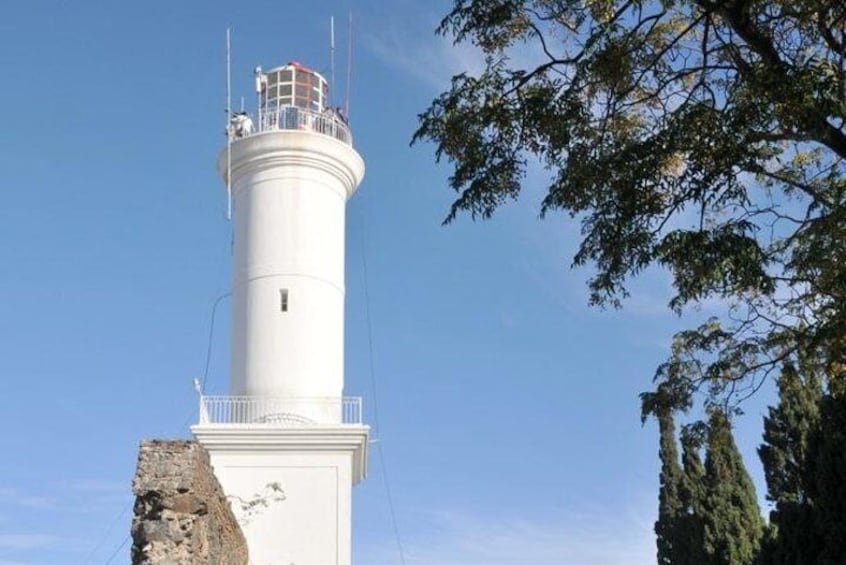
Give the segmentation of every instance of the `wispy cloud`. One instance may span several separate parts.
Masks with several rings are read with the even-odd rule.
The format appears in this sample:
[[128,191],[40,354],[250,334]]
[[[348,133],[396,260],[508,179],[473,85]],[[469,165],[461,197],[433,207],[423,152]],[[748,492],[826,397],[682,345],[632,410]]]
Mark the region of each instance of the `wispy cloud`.
[[[502,518],[474,516],[461,513],[440,513],[434,523],[436,534],[410,540],[405,544],[406,562],[410,565],[519,565],[527,563],[534,565],[639,565],[654,561],[654,538],[652,534],[652,513],[622,507],[614,509],[607,509],[601,514],[595,512],[573,513],[545,519],[521,517]],[[377,563],[394,562],[397,549],[387,546],[375,549],[363,561]]]
[[[44,485],[45,492],[32,492],[25,487],[11,486],[0,486],[0,502],[4,507],[43,510],[56,510],[86,511],[100,507],[104,504],[119,502],[125,500],[131,496],[129,483],[95,478],[83,478],[62,480]],[[87,503],[80,505],[80,500]]]
[[[377,17],[378,25],[363,34],[363,46],[388,65],[414,78],[434,89],[442,90],[448,87],[450,78],[457,74],[465,72],[471,75],[479,75],[486,67],[486,57],[484,52],[468,40],[456,44],[452,35],[437,35],[434,31],[440,18],[437,14],[423,14],[412,23],[389,16]],[[505,54],[514,67],[528,69],[548,61],[539,42],[533,38],[523,42],[518,42],[508,48]]]
[[38,509],[45,509],[54,508],[56,504],[55,498],[37,494],[28,493],[12,487],[0,487],[0,500],[4,505],[17,506]]
[[58,538],[54,536],[45,534],[17,533],[0,533],[0,549],[15,550],[28,550],[41,548],[49,546],[57,542]]
[[481,51],[469,44],[453,45],[449,38],[431,35],[415,38],[408,29],[404,29],[397,24],[389,23],[376,32],[366,34],[363,39],[365,48],[369,50],[387,65],[408,75],[433,89],[443,89],[447,87],[451,77],[462,72],[477,74],[483,70],[485,61]]
[[88,478],[84,479],[79,479],[69,480],[61,486],[72,491],[87,494],[117,495],[124,496],[128,495],[130,491],[130,486],[128,481],[118,481],[110,479],[108,480],[96,478]]

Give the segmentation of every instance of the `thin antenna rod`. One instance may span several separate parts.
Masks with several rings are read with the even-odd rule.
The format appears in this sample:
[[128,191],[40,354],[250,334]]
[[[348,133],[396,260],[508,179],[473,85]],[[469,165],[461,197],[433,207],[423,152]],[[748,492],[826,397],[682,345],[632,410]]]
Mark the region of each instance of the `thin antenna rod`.
[[348,52],[346,89],[345,106],[345,114],[348,120],[349,119],[350,113],[350,90],[352,70],[352,42],[353,18],[351,10],[349,14],[348,39]]
[[254,70],[255,87],[256,97],[256,116],[259,126],[258,125],[260,131],[262,129],[261,124],[263,123],[262,108],[262,95],[264,88],[264,77],[262,74],[261,66],[257,66]]
[[331,78],[331,82],[329,90],[330,106],[332,105],[334,90],[336,85],[335,78],[335,35],[334,16],[330,16],[330,56]]
[[227,220],[231,221],[232,209],[232,198],[231,179],[232,163],[231,146],[233,133],[231,122],[232,117],[231,96],[231,35],[230,28],[226,28],[226,91],[227,139]]

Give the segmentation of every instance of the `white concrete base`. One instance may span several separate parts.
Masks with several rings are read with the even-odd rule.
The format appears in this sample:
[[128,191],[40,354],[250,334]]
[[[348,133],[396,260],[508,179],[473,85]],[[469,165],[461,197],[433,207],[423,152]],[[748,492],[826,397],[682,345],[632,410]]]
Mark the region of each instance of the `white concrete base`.
[[365,477],[369,426],[359,425],[318,426],[292,428],[243,424],[205,424],[190,427],[194,436],[209,453],[215,474],[229,500],[247,541],[251,565],[351,565],[351,487]]

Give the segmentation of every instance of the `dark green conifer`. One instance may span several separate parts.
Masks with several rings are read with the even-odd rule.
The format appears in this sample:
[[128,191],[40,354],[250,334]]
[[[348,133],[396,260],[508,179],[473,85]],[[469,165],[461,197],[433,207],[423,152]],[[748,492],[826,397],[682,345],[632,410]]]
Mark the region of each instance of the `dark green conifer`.
[[683,508],[683,515],[680,520],[681,524],[678,530],[677,544],[678,565],[700,565],[708,560],[704,551],[703,506],[706,492],[705,469],[700,456],[706,433],[706,427],[701,421],[694,424],[683,426],[681,432],[683,479],[680,491],[680,496]]
[[846,561],[846,395],[836,392],[825,396],[821,404],[821,421],[820,432],[814,449],[816,498],[815,503],[815,516],[816,532],[820,539],[820,551],[818,563],[822,565],[843,565]]
[[757,558],[763,533],[763,522],[760,515],[754,486],[747,472],[733,438],[729,419],[723,410],[713,409],[710,414],[705,468],[706,494],[703,503],[703,545],[707,558],[706,563],[713,565],[751,565]]
[[665,409],[658,414],[660,437],[659,457],[661,461],[660,486],[659,493],[659,517],[655,524],[655,532],[657,537],[658,561],[660,565],[675,565],[679,564],[677,537],[683,510],[680,498],[680,491],[682,480],[682,470],[678,460],[678,454],[676,446],[674,419],[671,410]]
[[659,497],[659,514],[654,526],[657,548],[657,561],[659,565],[680,565],[677,542],[680,519],[683,513],[680,490],[684,474],[678,460],[673,412],[674,408],[667,387],[659,387],[657,393],[646,393],[641,396],[643,404],[643,419],[653,414],[658,421],[660,438],[659,445],[659,458],[661,462]]
[[821,381],[812,368],[803,365],[801,374],[792,364],[785,364],[778,380],[779,400],[776,406],[770,407],[764,421],[764,442],[758,450],[764,469],[767,485],[767,498],[775,504],[770,516],[770,531],[765,542],[764,560],[767,565],[812,565],[817,563],[819,543],[815,530],[814,509],[814,458],[809,455],[813,440],[819,432],[820,420],[820,404],[823,394]]

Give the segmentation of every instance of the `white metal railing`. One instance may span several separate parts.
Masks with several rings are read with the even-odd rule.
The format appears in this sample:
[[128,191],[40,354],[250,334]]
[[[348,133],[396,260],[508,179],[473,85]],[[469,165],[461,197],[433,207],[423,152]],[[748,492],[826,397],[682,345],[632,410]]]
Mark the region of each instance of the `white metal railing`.
[[330,109],[320,112],[294,106],[283,106],[272,109],[260,109],[257,122],[253,124],[252,119],[244,122],[245,115],[235,116],[231,125],[231,135],[236,139],[250,136],[256,133],[283,130],[296,130],[317,132],[337,139],[352,146],[352,135],[349,127],[335,110]]
[[199,424],[263,424],[271,426],[292,427],[320,424],[362,424],[362,402],[360,397],[288,398],[269,398],[257,396],[204,396],[200,397]]

